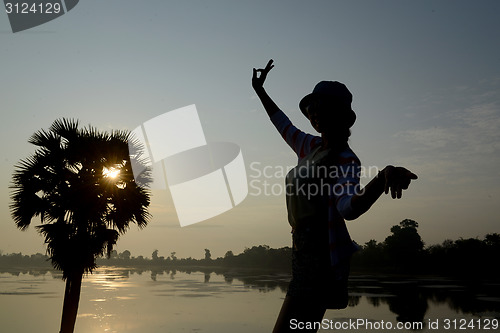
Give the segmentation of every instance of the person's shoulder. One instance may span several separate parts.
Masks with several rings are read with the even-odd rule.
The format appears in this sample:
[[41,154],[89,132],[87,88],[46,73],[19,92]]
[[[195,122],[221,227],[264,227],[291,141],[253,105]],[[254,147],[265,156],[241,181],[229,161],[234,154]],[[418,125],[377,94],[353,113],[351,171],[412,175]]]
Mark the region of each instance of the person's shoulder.
[[315,149],[318,149],[321,145],[322,147],[323,140],[321,137],[321,136],[314,135],[312,134],[308,134],[311,138],[311,151]]
[[358,157],[351,148],[347,145],[345,149],[339,154],[339,164],[356,164],[361,165],[361,163]]
[[354,164],[361,165],[361,163],[359,159],[352,149],[347,145],[340,149],[329,149],[327,154],[320,160],[324,164],[341,166],[346,165],[350,165]]

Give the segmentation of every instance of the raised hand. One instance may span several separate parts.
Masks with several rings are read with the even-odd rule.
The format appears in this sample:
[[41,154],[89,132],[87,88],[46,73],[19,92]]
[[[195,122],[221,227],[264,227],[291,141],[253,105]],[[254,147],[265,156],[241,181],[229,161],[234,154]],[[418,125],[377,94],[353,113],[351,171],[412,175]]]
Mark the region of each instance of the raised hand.
[[273,62],[271,58],[264,69],[260,68],[259,69],[253,68],[252,85],[253,89],[255,90],[262,89],[268,73],[274,67]]
[[383,171],[385,179],[385,183],[384,190],[385,194],[388,194],[390,189],[391,195],[393,199],[402,197],[402,191],[408,188],[411,181],[418,179],[418,176],[407,169],[403,167],[387,166]]

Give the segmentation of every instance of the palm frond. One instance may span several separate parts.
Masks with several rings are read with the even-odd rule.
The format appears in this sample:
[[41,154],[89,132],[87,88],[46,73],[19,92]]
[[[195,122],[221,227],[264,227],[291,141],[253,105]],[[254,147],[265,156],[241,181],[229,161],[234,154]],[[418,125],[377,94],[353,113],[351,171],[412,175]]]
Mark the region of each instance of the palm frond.
[[56,149],[60,148],[61,141],[61,137],[57,134],[51,131],[40,130],[36,132],[29,138],[28,142],[34,145],[45,148],[45,149],[50,150]]
[[122,142],[127,143],[128,143],[131,133],[130,131],[126,130],[115,130],[111,132],[111,137],[116,139]]
[[67,140],[71,140],[79,135],[79,131],[78,127],[79,125],[78,120],[72,119],[61,118],[54,121],[50,128],[53,133],[66,139]]

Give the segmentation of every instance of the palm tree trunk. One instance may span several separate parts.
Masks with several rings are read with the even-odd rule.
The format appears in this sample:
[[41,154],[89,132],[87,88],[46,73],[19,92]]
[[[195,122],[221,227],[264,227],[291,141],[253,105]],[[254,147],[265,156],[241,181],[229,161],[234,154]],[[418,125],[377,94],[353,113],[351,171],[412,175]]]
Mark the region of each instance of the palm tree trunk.
[[65,293],[64,298],[63,307],[61,324],[60,333],[73,333],[77,315],[80,295],[83,273],[83,271],[79,271],[68,275],[66,282]]

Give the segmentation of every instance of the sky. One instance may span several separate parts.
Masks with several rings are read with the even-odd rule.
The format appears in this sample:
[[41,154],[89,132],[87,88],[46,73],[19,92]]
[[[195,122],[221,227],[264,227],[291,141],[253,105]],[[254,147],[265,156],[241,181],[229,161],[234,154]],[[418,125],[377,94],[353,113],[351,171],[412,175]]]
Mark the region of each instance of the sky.
[[[229,250],[239,254],[247,247],[264,244],[274,247],[291,246],[291,238],[283,193],[278,193],[284,182],[283,170],[296,165],[296,158],[275,130],[251,87],[252,67],[264,67],[271,57],[276,63],[265,84],[267,91],[296,126],[307,132],[315,133],[298,108],[298,103],[320,80],[335,80],[345,83],[354,96],[352,105],[358,116],[349,143],[366,169],[380,169],[389,164],[405,166],[419,176],[399,201],[384,195],[365,215],[347,224],[352,238],[361,244],[373,239],[382,242],[390,233],[390,227],[407,218],[418,221],[420,234],[426,245],[438,244],[447,239],[482,237],[489,233],[499,232],[500,160],[500,1],[177,1],[85,0],[60,18],[28,30],[12,34],[7,15],[0,13],[0,95],[1,105],[0,140],[0,250],[4,253],[45,253],[43,239],[33,228],[41,222],[35,218],[27,231],[17,230],[10,214],[9,186],[16,163],[32,154],[36,148],[26,141],[35,131],[48,128],[54,120],[62,117],[78,119],[82,125],[90,124],[104,131],[116,129],[131,130],[148,120],[169,111],[195,103],[207,142],[232,142],[240,146],[246,167],[248,180],[255,180],[245,200],[233,209],[206,221],[181,228],[168,190],[153,190],[150,211],[153,217],[147,227],[141,230],[133,225],[119,240],[115,249],[149,257],[156,248],[162,256],[203,258],[207,247],[214,257],[223,256]],[[265,170],[270,188],[264,193],[263,179],[256,177]],[[360,180],[365,184],[374,176],[373,172]]]

